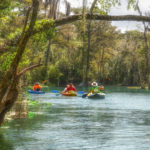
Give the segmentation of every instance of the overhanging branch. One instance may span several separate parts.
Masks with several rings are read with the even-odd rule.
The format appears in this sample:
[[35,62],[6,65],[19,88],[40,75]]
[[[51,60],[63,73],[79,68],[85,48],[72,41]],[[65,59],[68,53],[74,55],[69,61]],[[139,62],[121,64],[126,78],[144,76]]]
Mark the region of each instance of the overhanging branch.
[[[107,15],[91,14],[92,15],[88,14],[86,15],[86,19],[100,20],[109,21],[137,21],[141,22],[142,21],[146,22],[150,22],[150,17],[144,16],[133,15],[129,15],[113,16]],[[77,21],[77,20],[81,20],[82,16],[81,14],[77,14],[79,15],[74,15],[58,19],[55,20],[55,25],[58,26],[64,25],[70,23]],[[49,22],[45,24],[40,28],[36,30],[36,28],[33,33],[34,34],[47,30],[51,27],[51,23]]]
[[[113,16],[107,15],[91,14],[93,15],[87,14],[86,17],[86,19],[90,19],[91,16],[91,19],[96,20],[113,21],[133,21],[146,22],[150,22],[150,17],[144,16],[133,15],[129,15]],[[77,14],[79,15],[74,15],[58,19],[55,20],[55,25],[58,26],[64,25],[70,23],[80,20],[81,20],[82,16],[81,14]],[[35,28],[32,35],[34,35],[34,34],[48,30],[50,27],[51,29],[51,24],[52,23],[48,22],[45,24],[41,26],[43,27],[36,29]],[[2,47],[1,45],[0,50],[0,54],[7,52],[9,49],[5,47],[7,46]],[[6,43],[5,45],[7,45]]]
[[[114,16],[106,15],[92,14],[93,15],[87,14],[86,17],[86,19],[90,19],[90,17],[95,20],[99,20],[112,21],[141,21],[150,22],[150,17],[144,16],[132,15],[128,15]],[[55,20],[56,26],[59,26],[67,23],[71,23],[73,22],[81,19],[81,15],[74,15],[60,19]]]
[[43,64],[40,63],[40,64],[33,65],[28,67],[24,69],[18,73],[17,74],[18,78],[19,77],[28,71],[29,71],[35,68],[43,65]]

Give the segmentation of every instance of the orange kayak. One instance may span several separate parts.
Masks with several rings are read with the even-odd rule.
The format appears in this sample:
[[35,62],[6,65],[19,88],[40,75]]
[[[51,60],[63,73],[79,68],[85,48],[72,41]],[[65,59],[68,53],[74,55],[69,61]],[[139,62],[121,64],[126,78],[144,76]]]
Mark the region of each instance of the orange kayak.
[[67,96],[77,96],[77,93],[73,92],[62,92],[62,95]]

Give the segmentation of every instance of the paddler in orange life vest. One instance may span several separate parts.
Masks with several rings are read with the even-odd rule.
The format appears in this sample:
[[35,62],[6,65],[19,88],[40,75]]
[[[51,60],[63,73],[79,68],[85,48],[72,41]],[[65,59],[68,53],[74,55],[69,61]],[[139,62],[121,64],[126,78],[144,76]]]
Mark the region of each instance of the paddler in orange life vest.
[[102,85],[100,85],[99,88],[102,92],[104,90],[104,86]]
[[35,82],[34,89],[36,91],[40,91],[42,89],[42,85],[41,87],[38,82],[36,84]]

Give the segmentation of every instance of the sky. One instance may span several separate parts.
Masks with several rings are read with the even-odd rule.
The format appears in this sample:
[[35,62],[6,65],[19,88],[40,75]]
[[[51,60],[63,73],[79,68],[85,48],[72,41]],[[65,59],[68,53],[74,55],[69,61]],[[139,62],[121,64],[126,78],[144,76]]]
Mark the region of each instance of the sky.
[[[139,30],[143,30],[143,24],[139,22],[124,21],[120,22],[122,21],[114,21],[113,20],[112,25],[117,26],[118,30],[121,30],[121,32],[124,32],[128,30],[133,30],[137,29]],[[127,7],[127,0],[120,0],[122,1],[121,6],[117,6],[111,9],[110,13],[108,14],[111,15],[125,15],[129,14],[134,15],[138,15],[138,12],[133,10],[133,9],[128,10]],[[139,6],[143,14],[143,15],[150,10],[150,0],[139,0]],[[68,0],[71,4],[72,7],[81,7],[82,5],[82,0]],[[94,1],[92,0],[87,0],[88,2],[88,6],[90,6],[90,4]]]

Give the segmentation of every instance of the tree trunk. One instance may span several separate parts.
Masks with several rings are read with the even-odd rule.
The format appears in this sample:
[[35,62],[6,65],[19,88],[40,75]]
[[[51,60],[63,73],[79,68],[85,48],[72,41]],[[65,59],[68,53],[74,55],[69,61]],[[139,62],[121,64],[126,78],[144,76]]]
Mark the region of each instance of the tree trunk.
[[101,79],[101,60],[100,62],[101,58],[101,53],[99,51],[98,56],[98,64],[97,62],[98,70],[98,79],[97,77],[99,83]]
[[104,79],[104,54],[105,50],[104,52],[104,46],[102,50],[101,65],[101,81],[100,82],[102,83]]
[[10,86],[8,88],[7,92],[6,92],[4,97],[1,101],[0,106],[0,125],[3,123],[5,115],[11,108],[16,100],[18,96],[18,88],[17,90],[18,86],[17,88],[18,82],[18,77],[17,79],[16,77],[12,79],[11,82]]
[[[91,42],[91,27],[92,19],[90,16],[90,19],[88,25],[88,41],[87,56],[86,71],[85,85],[88,86],[88,77],[90,65],[90,56]],[[91,7],[89,12],[90,14],[91,15],[92,15],[93,11],[94,8],[97,2],[97,0],[94,0]]]
[[47,51],[45,53],[45,59],[44,72],[44,78],[46,81],[47,77],[48,73],[47,73],[49,61],[50,55],[51,44],[51,40],[48,41]]
[[[143,19],[144,33],[144,39],[147,52],[147,58],[146,56],[147,66],[148,80],[148,88],[150,91],[150,49],[148,41],[147,30],[147,28],[144,20]],[[138,1],[136,6],[139,13],[142,18],[142,13],[139,7],[138,3]]]
[[4,77],[0,86],[0,125],[3,121],[6,113],[10,110],[18,96],[18,91],[17,87],[19,78],[21,76],[17,76],[17,70],[18,66],[23,54],[27,43],[29,39],[32,34],[33,28],[37,17],[37,13],[39,4],[38,0],[33,0],[33,4],[32,5],[33,9],[30,23],[28,28],[26,32],[25,30],[22,34],[18,47],[16,55],[9,69]]
[[88,44],[87,53],[86,66],[86,72],[85,85],[88,86],[88,79],[89,69],[90,65],[89,64],[90,50],[91,46],[90,48],[91,44],[90,46],[91,38],[91,19],[88,25]]
[[144,26],[144,39],[147,53],[146,61],[147,63],[147,73],[148,75],[147,74],[148,78],[148,88],[150,91],[150,48],[148,43],[147,30],[145,25],[143,22]]
[[48,43],[47,50],[45,54],[45,66],[47,69],[49,60],[51,45],[51,41],[49,39]]
[[141,89],[145,89],[145,87],[142,80],[142,75],[139,63],[138,59],[137,62],[138,66],[138,70],[140,82]]
[[82,83],[84,83],[84,39],[83,37],[83,41],[82,54],[82,61],[81,59],[82,63],[81,65],[82,69]]

